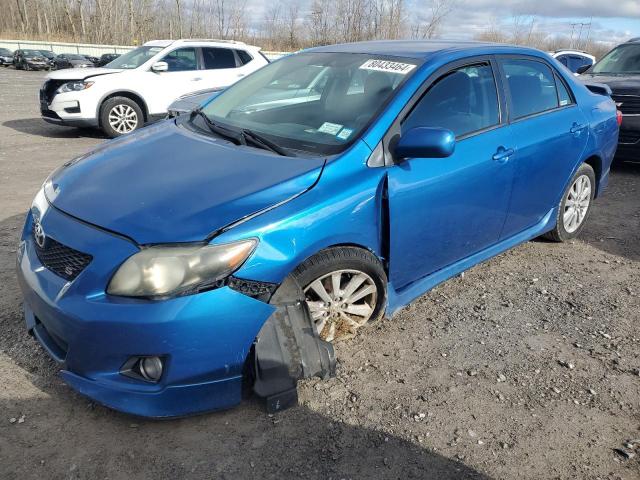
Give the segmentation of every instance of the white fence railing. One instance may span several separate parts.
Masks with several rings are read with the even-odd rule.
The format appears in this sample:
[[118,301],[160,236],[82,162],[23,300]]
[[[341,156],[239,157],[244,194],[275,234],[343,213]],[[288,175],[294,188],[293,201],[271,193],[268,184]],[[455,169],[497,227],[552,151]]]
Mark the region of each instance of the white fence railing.
[[[103,54],[108,53],[115,53],[120,54],[124,53],[136,47],[129,46],[89,44],[56,42],[21,40],[4,40],[0,39],[0,48],[6,48],[10,50],[23,49],[45,50],[52,51],[56,54],[69,53],[94,56],[98,57]],[[289,53],[287,52],[272,52],[262,51],[268,59],[273,60]]]

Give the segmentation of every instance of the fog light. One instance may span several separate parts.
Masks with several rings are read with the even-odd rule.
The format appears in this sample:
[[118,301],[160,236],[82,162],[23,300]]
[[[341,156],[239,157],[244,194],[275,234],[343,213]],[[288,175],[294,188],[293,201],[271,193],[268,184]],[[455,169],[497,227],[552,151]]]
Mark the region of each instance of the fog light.
[[163,370],[163,366],[162,361],[159,357],[145,357],[140,359],[139,364],[139,371],[143,378],[149,381],[156,382],[161,378]]

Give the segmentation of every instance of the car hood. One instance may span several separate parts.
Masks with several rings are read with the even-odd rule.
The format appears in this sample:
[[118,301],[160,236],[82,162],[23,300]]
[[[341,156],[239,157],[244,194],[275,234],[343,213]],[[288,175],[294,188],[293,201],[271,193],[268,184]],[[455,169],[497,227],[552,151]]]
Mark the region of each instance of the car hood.
[[[60,80],[83,80],[90,77],[102,75],[118,73],[122,71],[121,69],[95,68],[89,67],[91,68],[77,69],[69,69],[54,71],[47,75],[47,79]],[[72,62],[87,63],[91,63],[87,60],[86,62],[75,60]]]
[[325,161],[321,158],[284,157],[250,147],[239,147],[220,139],[195,133],[171,121],[165,121],[101,145],[95,150],[64,165],[51,176],[45,191],[50,202],[59,209],[81,220],[128,237],[141,244],[203,241],[212,234],[236,221],[284,202],[312,187],[318,179]]
[[577,78],[585,82],[594,81],[599,83],[603,83],[607,85],[612,89],[613,93],[622,94],[627,94],[640,95],[640,75],[618,75],[596,74],[584,74]]

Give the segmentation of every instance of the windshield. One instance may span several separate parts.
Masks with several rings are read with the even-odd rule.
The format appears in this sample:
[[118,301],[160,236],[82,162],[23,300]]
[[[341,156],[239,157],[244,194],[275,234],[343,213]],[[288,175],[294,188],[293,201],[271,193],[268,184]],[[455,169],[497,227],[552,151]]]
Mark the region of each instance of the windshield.
[[70,60],[88,60],[84,56],[76,54],[65,54],[65,57]]
[[640,74],[640,44],[622,45],[617,47],[602,58],[593,68],[593,73],[597,73],[602,74],[606,73],[611,74],[628,74],[633,73]]
[[0,48],[0,55],[11,55],[12,53],[11,51],[5,48]]
[[44,56],[40,51],[34,50],[23,50],[23,55],[28,57],[43,56]]
[[158,47],[142,46],[128,52],[120,56],[105,66],[106,68],[121,69],[133,69],[140,66],[158,53],[163,50],[163,47]]
[[288,56],[266,66],[226,90],[205,106],[202,110],[212,121],[231,128],[253,130],[288,148],[323,154],[339,153],[356,138],[393,95],[400,85],[414,72],[417,65],[417,60],[364,54],[336,53],[315,53],[311,52]]

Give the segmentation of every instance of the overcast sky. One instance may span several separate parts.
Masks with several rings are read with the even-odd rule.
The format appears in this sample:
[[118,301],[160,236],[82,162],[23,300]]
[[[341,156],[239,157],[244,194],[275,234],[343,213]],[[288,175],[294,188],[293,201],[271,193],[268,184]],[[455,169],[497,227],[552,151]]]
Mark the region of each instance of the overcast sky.
[[[512,28],[514,15],[535,16],[535,28],[551,35],[564,35],[570,38],[572,31],[571,23],[582,22],[588,23],[592,19],[590,36],[595,40],[613,43],[618,43],[631,37],[640,35],[640,0],[458,0],[458,6],[448,18],[442,29],[442,36],[448,37],[467,38],[485,30],[488,25],[496,24],[506,29]],[[425,0],[409,0],[412,8],[419,12]],[[581,37],[586,38],[588,27],[584,26]],[[574,37],[578,36],[577,31],[580,27],[575,27]]]
[[[514,16],[535,16],[535,29],[553,35],[571,37],[572,23],[592,21],[589,36],[594,40],[612,44],[616,44],[635,36],[640,37],[640,0],[453,0],[457,6],[445,22],[439,34],[442,38],[461,39],[469,39],[486,30],[489,25],[498,25],[511,34]],[[406,0],[410,16],[414,18],[427,13],[431,0]],[[248,0],[255,21],[260,21],[263,17],[264,8],[272,3],[264,0]],[[298,1],[303,5],[301,15],[305,15],[312,0],[288,0]],[[588,27],[584,26],[581,37],[586,39]],[[577,39],[579,27],[575,27],[574,36]]]

